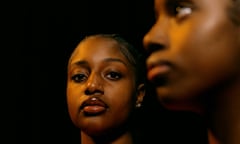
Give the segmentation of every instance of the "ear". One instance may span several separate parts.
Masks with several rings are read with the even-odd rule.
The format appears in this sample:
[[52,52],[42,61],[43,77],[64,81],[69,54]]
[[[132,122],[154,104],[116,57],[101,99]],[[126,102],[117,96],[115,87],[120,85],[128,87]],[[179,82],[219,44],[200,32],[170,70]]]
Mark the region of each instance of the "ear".
[[137,96],[136,105],[137,109],[139,107],[141,107],[142,102],[145,95],[146,87],[145,89],[145,84],[140,84],[137,89]]

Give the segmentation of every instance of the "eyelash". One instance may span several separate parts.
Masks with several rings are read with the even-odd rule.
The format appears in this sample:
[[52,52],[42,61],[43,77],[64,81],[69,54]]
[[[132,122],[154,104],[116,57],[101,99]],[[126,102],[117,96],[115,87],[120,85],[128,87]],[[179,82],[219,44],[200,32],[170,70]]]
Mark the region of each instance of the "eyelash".
[[[107,73],[105,76],[107,79],[115,81],[121,79],[122,78],[122,74],[121,73],[110,71],[112,72]],[[77,83],[80,83],[86,80],[87,80],[88,76],[84,75],[86,74],[82,74],[78,73],[80,74],[76,74],[71,77],[71,81],[72,80]]]

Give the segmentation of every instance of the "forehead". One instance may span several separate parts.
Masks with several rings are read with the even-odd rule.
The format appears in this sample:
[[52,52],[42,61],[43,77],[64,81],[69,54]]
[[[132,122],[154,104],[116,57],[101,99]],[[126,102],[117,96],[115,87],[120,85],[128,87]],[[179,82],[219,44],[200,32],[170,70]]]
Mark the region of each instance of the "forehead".
[[84,59],[86,58],[93,57],[99,58],[102,57],[117,57],[122,59],[126,59],[124,55],[122,53],[120,49],[120,44],[115,40],[110,38],[100,37],[89,37],[81,42],[76,48],[73,53],[70,59],[70,61],[74,61],[80,57]]
[[117,49],[118,51],[118,46],[119,44],[114,39],[103,37],[90,37],[88,38],[87,38],[81,42],[79,44],[76,49],[76,51],[90,49]]

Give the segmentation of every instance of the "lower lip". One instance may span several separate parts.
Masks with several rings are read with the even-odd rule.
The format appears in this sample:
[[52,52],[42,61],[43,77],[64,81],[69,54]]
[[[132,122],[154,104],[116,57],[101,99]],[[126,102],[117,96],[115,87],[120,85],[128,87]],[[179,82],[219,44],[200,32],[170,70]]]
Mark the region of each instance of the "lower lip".
[[104,112],[106,109],[106,108],[102,106],[98,106],[94,105],[95,106],[85,106],[83,109],[84,113],[91,114],[96,114]]
[[169,72],[170,68],[169,66],[165,65],[159,65],[161,66],[156,66],[149,70],[147,76],[149,80],[152,80],[156,77],[162,76]]

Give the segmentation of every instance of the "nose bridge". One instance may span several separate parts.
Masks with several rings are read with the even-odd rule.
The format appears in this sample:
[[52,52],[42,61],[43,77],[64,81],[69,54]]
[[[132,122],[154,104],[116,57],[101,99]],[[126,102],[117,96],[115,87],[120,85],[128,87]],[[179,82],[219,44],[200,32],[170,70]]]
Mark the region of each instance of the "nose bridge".
[[98,81],[100,80],[99,75],[94,72],[91,72],[91,73],[87,81],[87,87],[97,86],[100,82]]
[[95,72],[91,72],[90,76],[88,78],[86,85],[86,90],[85,92],[89,94],[91,94],[93,92],[98,91],[102,91],[103,87],[102,84],[101,75]]
[[151,45],[160,45],[164,47],[167,45],[168,39],[168,32],[170,25],[169,21],[170,22],[168,17],[163,15],[164,16],[159,17],[155,23],[149,31],[145,36],[143,41],[144,45],[146,48],[150,46]]

